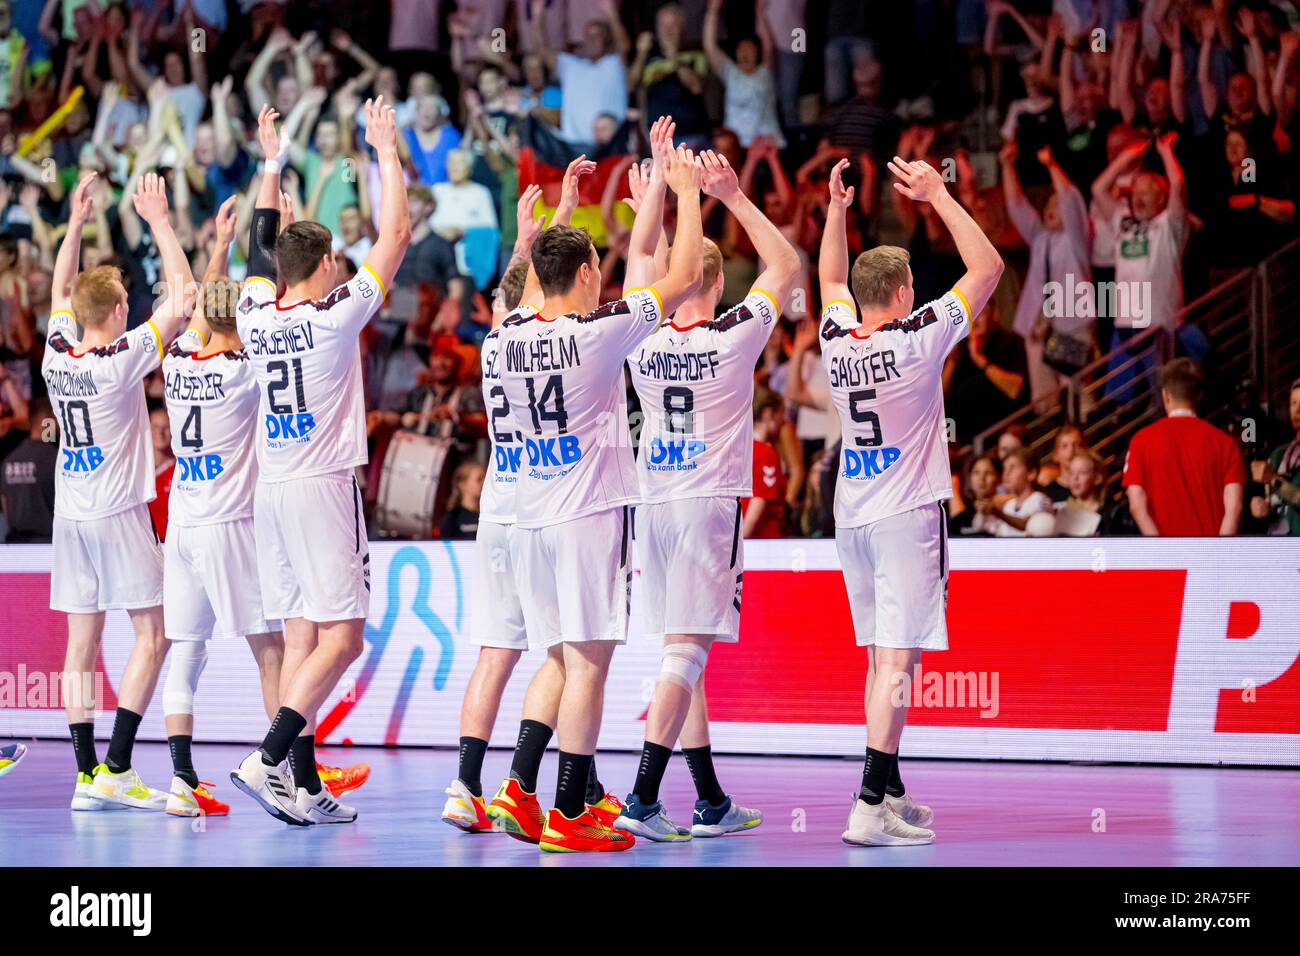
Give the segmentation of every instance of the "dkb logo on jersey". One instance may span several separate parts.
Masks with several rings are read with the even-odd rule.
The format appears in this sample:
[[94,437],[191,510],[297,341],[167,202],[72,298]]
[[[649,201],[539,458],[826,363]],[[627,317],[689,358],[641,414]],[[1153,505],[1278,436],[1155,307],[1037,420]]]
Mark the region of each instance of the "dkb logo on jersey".
[[[272,413],[266,415],[267,438],[269,443],[299,443],[310,440],[310,433],[316,425],[313,414],[306,412],[284,414]],[[271,447],[280,447],[280,444],[272,444]]]
[[843,477],[853,479],[875,479],[902,457],[900,450],[895,447],[885,447],[859,450],[845,448],[843,454],[844,460]]
[[515,447],[508,447],[501,445],[495,445],[494,452],[497,472],[517,473],[522,463],[523,448]]
[[572,435],[564,435],[553,438],[525,438],[525,446],[530,466],[539,467],[557,467],[561,465],[574,465],[582,456],[582,451],[577,437]]
[[697,439],[676,439],[665,441],[656,437],[650,443],[647,462],[650,469],[657,471],[689,471],[698,467],[698,462],[694,460],[706,451],[708,444]]
[[183,456],[177,459],[180,470],[179,480],[183,482],[190,481],[203,481],[212,480],[219,476],[224,470],[221,456],[214,454],[193,456]]
[[100,446],[89,446],[84,448],[62,449],[64,457],[63,468],[64,472],[82,472],[87,473],[95,471],[104,461],[104,455]]

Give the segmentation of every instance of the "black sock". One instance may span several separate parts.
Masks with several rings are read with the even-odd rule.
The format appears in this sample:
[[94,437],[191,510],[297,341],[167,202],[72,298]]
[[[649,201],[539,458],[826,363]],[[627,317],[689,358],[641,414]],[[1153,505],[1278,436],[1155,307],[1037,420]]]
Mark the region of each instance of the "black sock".
[[559,757],[559,765],[555,808],[570,819],[575,819],[585,811],[585,799],[587,782],[593,755],[572,754],[561,751]]
[[649,805],[658,802],[660,785],[672,754],[673,749],[646,741],[643,745],[643,749],[634,785],[633,792],[642,803]]
[[482,797],[481,770],[488,741],[473,737],[461,736],[460,743],[458,774],[459,778],[474,796]]
[[859,798],[869,805],[875,806],[883,802],[891,769],[896,755],[873,749],[868,747],[866,751],[862,781]]
[[120,706],[117,710],[112,734],[106,759],[107,766],[113,773],[119,773],[130,769],[134,740],[143,716]]
[[94,730],[94,725],[92,721],[69,725],[78,771],[92,777],[98,762],[95,749]]
[[553,729],[540,722],[526,719],[521,721],[519,736],[510,771],[510,775],[519,781],[524,790],[534,794],[537,790],[537,778],[545,749],[553,734]]
[[896,753],[893,757],[889,778],[885,788],[886,795],[897,798],[904,796],[906,791],[899,770],[899,755]]
[[589,769],[584,800],[587,805],[592,805],[600,802],[604,798],[605,790],[597,775],[594,754]]
[[196,788],[200,783],[192,761],[192,736],[186,735],[171,735],[168,740],[174,775],[180,778],[192,788]]
[[276,766],[287,758],[294,741],[306,726],[306,718],[287,707],[280,707],[260,748],[263,755],[263,762],[269,766]]
[[712,758],[711,745],[698,748],[683,748],[683,753],[696,787],[698,799],[707,801],[711,806],[718,806],[727,798],[718,781]]
[[306,790],[310,794],[314,795],[320,792],[322,785],[316,765],[314,749],[314,736],[309,734],[295,738],[290,747],[289,758],[294,780],[295,787]]

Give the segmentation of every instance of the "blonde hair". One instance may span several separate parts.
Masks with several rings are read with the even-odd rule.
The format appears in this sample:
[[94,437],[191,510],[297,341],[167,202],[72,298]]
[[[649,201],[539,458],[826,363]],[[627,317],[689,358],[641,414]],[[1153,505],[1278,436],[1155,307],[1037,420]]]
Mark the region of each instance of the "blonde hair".
[[710,239],[704,238],[702,244],[702,271],[701,290],[710,290],[722,270],[723,264],[722,254],[717,244]]
[[106,322],[116,307],[124,302],[125,296],[122,271],[115,266],[103,265],[78,275],[74,282],[71,295],[73,310],[77,320],[83,327],[90,328],[98,327]]
[[227,277],[206,282],[204,286],[203,314],[209,326],[215,331],[225,333],[233,332],[236,327],[236,309],[240,295],[240,283]]
[[897,246],[881,245],[861,253],[853,265],[851,277],[851,288],[860,307],[888,305],[899,287],[908,285],[910,256],[907,250]]

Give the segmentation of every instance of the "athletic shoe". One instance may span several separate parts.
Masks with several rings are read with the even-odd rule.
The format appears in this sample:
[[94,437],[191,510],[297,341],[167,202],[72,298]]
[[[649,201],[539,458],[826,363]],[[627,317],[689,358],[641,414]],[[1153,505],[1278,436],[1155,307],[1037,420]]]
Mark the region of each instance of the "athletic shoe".
[[78,771],[73,797],[71,803],[71,809],[75,811],[101,811],[123,809],[116,804],[100,801],[95,795],[92,776]]
[[854,803],[842,840],[846,844],[862,846],[890,846],[930,844],[934,836],[933,831],[908,824],[885,803],[870,806],[855,796]]
[[593,804],[586,804],[587,809],[591,811],[595,816],[608,826],[612,826],[614,821],[618,819],[624,808],[624,804],[614,794],[606,792],[598,802]]
[[92,786],[93,796],[99,801],[130,809],[153,810],[164,810],[169,796],[166,791],[153,790],[144,783],[136,769],[130,768],[119,773],[111,772],[105,763],[101,763],[95,769]]
[[289,825],[307,826],[313,823],[298,811],[292,773],[286,760],[275,766],[268,766],[263,762],[261,750],[255,750],[243,760],[237,769],[231,772],[230,777],[235,786],[256,801],[267,813]]
[[348,767],[335,767],[323,764],[318,761],[316,765],[318,773],[324,785],[335,798],[339,798],[360,788],[367,780],[370,774],[370,766],[366,763],[361,763]]
[[339,802],[323,787],[315,794],[309,794],[305,788],[298,788],[296,796],[296,804],[298,813],[311,824],[341,824],[354,822],[358,815],[355,809]]
[[[620,815],[612,824],[613,828],[625,832],[656,842],[687,842],[691,840],[692,835],[689,829],[677,825],[669,818],[661,801],[646,805],[634,793],[629,795]],[[596,810],[589,807],[594,816]]]
[[486,816],[513,838],[532,844],[540,843],[545,823],[545,819],[535,794],[524,790],[517,778],[507,777],[486,809]]
[[556,808],[549,811],[539,845],[541,850],[552,852],[605,852],[626,850],[635,845],[635,837],[606,825],[587,808],[576,819],[569,819]]
[[19,742],[0,747],[0,778],[13,771],[24,758],[27,752],[27,747]]
[[906,793],[901,797],[885,796],[884,801],[895,813],[907,823],[918,828],[930,828],[934,820],[934,814],[929,806],[919,804],[914,801],[910,794]]
[[213,785],[202,781],[197,787],[190,787],[187,782],[178,776],[174,776],[171,783],[171,789],[166,808],[166,813],[188,817],[229,815],[230,805],[216,799],[209,788]]
[[721,805],[715,806],[704,800],[697,800],[694,807],[691,833],[693,837],[702,838],[718,837],[729,833],[745,831],[758,827],[763,821],[762,812],[737,805],[728,794]]
[[487,817],[485,799],[481,796],[475,796],[460,779],[455,779],[445,791],[448,798],[443,809],[441,818],[444,822],[467,832],[480,832],[494,830],[493,822]]

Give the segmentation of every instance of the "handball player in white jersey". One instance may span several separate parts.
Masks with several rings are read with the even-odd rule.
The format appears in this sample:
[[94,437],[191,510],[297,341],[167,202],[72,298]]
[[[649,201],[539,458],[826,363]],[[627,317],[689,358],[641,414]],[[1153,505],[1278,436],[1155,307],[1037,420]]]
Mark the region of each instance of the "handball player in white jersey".
[[[524,438],[517,490],[514,557],[530,646],[546,648],[564,674],[557,714],[560,760],[556,798],[539,838],[541,849],[560,851],[626,850],[635,839],[614,829],[584,805],[604,700],[604,685],[613,648],[626,639],[630,577],[630,507],[639,495],[628,427],[623,368],[627,355],[698,289],[701,271],[700,168],[689,151],[681,150],[667,176],[678,198],[678,244],[680,251],[663,280],[598,307],[601,281],[598,255],[586,231],[563,226],[549,228],[533,243],[532,266],[545,298],[539,313],[509,317],[500,330],[501,376],[514,427]],[[487,812],[509,829],[520,824],[506,796],[499,792]]]
[[[754,370],[799,272],[799,253],[741,191],[735,173],[724,158],[707,152],[701,156],[704,192],[720,200],[749,236],[764,267],[744,301],[719,316],[716,310],[723,291],[722,256],[716,244],[705,238],[701,288],[659,329],[628,357],[644,417],[637,464],[641,503],[637,510],[637,544],[640,549],[646,637],[664,641],[662,666],[646,719],[646,736],[635,782],[616,827],[656,841],[673,842],[752,829],[762,823],[762,813],[739,806],[720,787],[712,761],[703,678],[711,643],[738,641],[743,569],[740,499],[752,496]],[[661,158],[672,138],[671,121],[659,120],[651,130],[653,165],[641,196],[629,248],[626,285],[634,287],[656,277],[655,252],[660,238],[664,185]],[[678,737],[698,792],[689,828],[675,825],[659,801],[659,787]]]
[[[327,794],[316,771],[312,737],[316,713],[347,668],[363,651],[363,626],[369,610],[369,554],[360,494],[353,472],[368,459],[358,336],[379,308],[410,242],[411,226],[393,109],[380,100],[366,104],[366,141],[377,153],[381,184],[379,237],[353,280],[338,286],[330,230],[315,222],[297,222],[279,231],[279,160],[267,158],[251,225],[249,275],[236,315],[238,334],[248,353],[258,384],[256,444],[259,476],[253,505],[258,567],[266,616],[285,621],[285,654],[280,707],[263,742],[231,775],[233,782],[279,820],[294,825],[352,822],[357,813]],[[265,157],[281,155],[274,110],[264,106],[259,118],[259,136]],[[292,774],[286,763],[292,749],[294,757]],[[277,297],[276,276],[286,289]]]
[[945,613],[948,569],[945,513],[941,503],[952,496],[941,378],[942,367],[951,348],[967,335],[972,318],[983,309],[1004,270],[1000,255],[929,165],[895,158],[888,166],[897,179],[893,186],[914,202],[928,202],[950,232],[967,271],[951,291],[916,309],[907,251],[883,245],[862,253],[853,265],[851,292],[845,219],[854,191],[841,183],[847,159],[836,166],[830,177],[830,199],[818,266],[823,310],[820,326],[822,358],[844,434],[834,504],[837,549],[845,579],[858,644],[869,648],[866,700],[867,748],[862,783],[842,839],[853,845],[901,845],[930,843],[933,813],[907,795],[898,770],[898,748],[907,713],[906,703],[921,650],[947,650]]
[[[51,608],[68,614],[68,635],[63,692],[78,770],[72,805],[73,810],[136,809],[163,810],[168,792],[147,787],[131,764],[134,736],[154,690],[167,651],[163,625],[163,558],[147,505],[155,496],[154,466],[143,378],[160,366],[164,346],[184,328],[195,286],[188,262],[170,222],[164,181],[154,173],[143,175],[132,199],[136,212],[149,226],[163,259],[165,295],[147,322],[127,332],[128,300],[119,269],[106,265],[78,275],[82,228],[93,212],[92,173],[83,179],[73,193],[67,233],[57,255],[53,277],[52,307],[42,371],[60,428],[53,531],[54,564],[51,576]],[[96,760],[94,738],[94,675],[107,610],[126,609],[137,638],[117,688],[118,708],[105,763]]]

